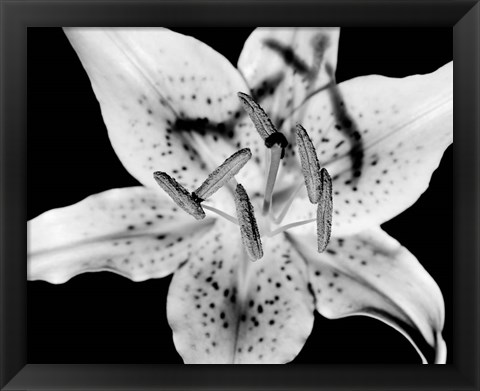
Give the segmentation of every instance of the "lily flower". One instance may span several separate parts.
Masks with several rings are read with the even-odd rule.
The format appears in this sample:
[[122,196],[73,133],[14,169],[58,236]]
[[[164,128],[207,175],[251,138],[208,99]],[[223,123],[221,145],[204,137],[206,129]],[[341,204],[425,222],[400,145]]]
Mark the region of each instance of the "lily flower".
[[[176,349],[186,363],[287,363],[297,356],[312,331],[315,310],[330,320],[358,314],[378,319],[399,331],[415,346],[423,362],[445,363],[446,347],[443,339],[444,303],[439,287],[414,256],[379,226],[411,206],[427,188],[446,148],[453,142],[452,105],[452,62],[429,74],[396,79],[373,75],[335,84],[339,28],[257,28],[246,41],[236,70],[223,56],[196,39],[161,28],[69,28],[64,30],[90,78],[114,149],[124,166],[143,186],[115,189],[91,196],[71,206],[51,210],[29,221],[28,279],[60,284],[84,272],[111,271],[136,281],[163,277],[174,273],[167,299],[167,314]],[[236,152],[244,159],[239,164]]]

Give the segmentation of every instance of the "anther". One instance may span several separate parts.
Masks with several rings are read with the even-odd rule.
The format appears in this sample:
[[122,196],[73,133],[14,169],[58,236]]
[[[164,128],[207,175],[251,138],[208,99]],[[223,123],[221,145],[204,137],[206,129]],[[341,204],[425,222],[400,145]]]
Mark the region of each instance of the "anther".
[[322,168],[320,172],[321,186],[320,198],[318,202],[317,211],[317,232],[318,252],[321,253],[325,250],[330,240],[331,232],[333,207],[332,190],[332,180],[328,172],[325,168]]
[[240,226],[240,230],[242,241],[247,251],[248,256],[254,261],[263,257],[263,252],[261,240],[257,224],[254,213],[254,209],[244,188],[241,184],[238,184],[236,188],[234,197],[238,222]]
[[248,114],[258,132],[264,141],[266,141],[268,137],[277,131],[275,127],[268,116],[265,112],[253,99],[253,98],[246,94],[238,91],[238,96],[245,110]]
[[172,199],[175,203],[185,211],[194,217],[198,220],[205,218],[205,213],[199,201],[193,198],[187,190],[182,186],[173,178],[171,178],[168,174],[158,171],[153,174],[155,180],[158,184]]
[[197,190],[192,193],[192,197],[196,200],[201,202],[211,196],[226,183],[234,177],[247,162],[248,162],[252,155],[250,149],[246,148],[238,151],[228,158],[217,168],[213,171]]
[[304,176],[308,196],[311,203],[316,204],[319,200],[322,189],[322,184],[320,171],[320,167],[315,148],[305,129],[300,124],[296,124],[296,141],[300,158],[303,176]]

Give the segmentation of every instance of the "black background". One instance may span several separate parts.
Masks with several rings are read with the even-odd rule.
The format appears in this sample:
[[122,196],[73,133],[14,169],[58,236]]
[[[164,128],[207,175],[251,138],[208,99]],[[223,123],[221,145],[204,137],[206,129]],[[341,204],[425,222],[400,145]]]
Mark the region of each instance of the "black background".
[[[126,172],[111,148],[98,106],[83,68],[60,28],[28,28],[28,195],[27,212],[30,219],[47,210],[75,203],[89,195],[113,188],[137,185],[137,181]],[[28,283],[28,363],[182,363],[174,347],[170,330],[166,318],[166,299],[170,278],[135,283],[111,273],[82,274],[63,285],[52,285],[41,281]],[[340,40],[337,81],[368,74],[379,74],[395,77],[431,72],[452,59],[452,30],[448,28],[368,29],[342,29]],[[442,290],[446,304],[446,320],[444,335],[448,346],[452,346],[453,201],[452,176],[452,147],[449,147],[438,170],[434,173],[429,189],[414,206],[384,225],[384,229],[409,249],[432,275]],[[375,320],[359,317],[330,321],[316,315],[314,330],[294,363],[419,363],[419,358],[407,340],[394,330]],[[227,57],[235,65],[243,43],[252,29],[237,29],[192,28],[174,30],[195,36]]]

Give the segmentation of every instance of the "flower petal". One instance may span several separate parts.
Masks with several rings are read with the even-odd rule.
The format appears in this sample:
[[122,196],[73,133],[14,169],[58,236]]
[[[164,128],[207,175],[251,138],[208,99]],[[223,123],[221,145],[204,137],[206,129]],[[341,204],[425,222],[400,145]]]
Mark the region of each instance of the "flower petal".
[[111,190],[91,196],[75,204],[67,207],[51,210],[28,222],[28,280],[43,280],[53,283],[63,283],[79,273],[101,271],[111,271],[136,281],[163,277],[173,272],[189,257],[193,244],[212,226],[212,219],[208,217],[200,222],[194,220],[158,190],[154,191],[143,187],[134,187]]
[[[65,32],[87,72],[100,105],[113,147],[127,170],[145,186],[154,186],[152,171],[160,170],[175,176],[182,185],[192,190],[204,180],[207,173],[205,163],[209,161],[210,149],[222,154],[218,158],[219,163],[235,151],[228,143],[235,138],[234,127],[235,118],[241,109],[236,93],[247,89],[242,77],[224,57],[198,40],[165,29],[153,28],[66,28]],[[195,135],[202,135],[202,149],[196,142]]]
[[339,28],[320,28],[257,28],[246,41],[238,62],[238,67],[246,79],[255,100],[259,102],[271,117],[275,125],[280,125],[293,109],[299,106],[309,94],[329,83],[330,79],[325,70],[326,62],[335,70],[337,60]]
[[[370,76],[354,79],[339,85],[340,100],[332,97],[332,92],[325,91],[308,100],[307,113],[302,122],[316,147],[320,163],[327,168],[333,179],[333,199],[334,209],[332,234],[337,236],[356,233],[387,221],[411,206],[427,188],[433,171],[437,168],[445,150],[453,141],[452,103],[453,97],[453,85],[452,62],[431,74],[395,79],[378,76]],[[294,202],[286,220],[295,221],[315,217],[315,209],[308,206],[305,194]]]
[[188,262],[177,271],[172,279],[167,302],[167,315],[173,331],[175,347],[186,363],[284,363],[292,360],[302,348],[313,327],[313,299],[307,287],[305,263],[282,236],[264,239],[265,256],[256,262],[251,262],[243,250],[237,227],[218,221],[214,229],[209,232],[194,250]]
[[364,315],[379,319],[398,330],[414,345],[424,362],[445,363],[446,349],[441,334],[444,322],[444,303],[442,295],[436,283],[411,253],[378,227],[357,235],[332,240],[326,252],[321,254],[316,253],[315,237],[291,235],[294,245],[308,263],[310,281],[316,297],[316,308],[325,317],[333,319],[354,315]]

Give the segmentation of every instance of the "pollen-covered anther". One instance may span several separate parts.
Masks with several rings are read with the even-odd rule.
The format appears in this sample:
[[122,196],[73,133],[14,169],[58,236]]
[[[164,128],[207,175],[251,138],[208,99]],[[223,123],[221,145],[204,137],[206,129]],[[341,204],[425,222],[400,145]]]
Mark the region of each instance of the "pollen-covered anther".
[[302,169],[302,173],[304,177],[307,190],[308,197],[311,203],[316,205],[319,201],[322,190],[322,183],[320,171],[320,165],[315,148],[303,125],[297,124],[296,127],[296,140]]
[[190,193],[173,178],[164,172],[158,171],[153,174],[155,180],[158,184],[172,199],[178,206],[198,220],[205,218],[205,213],[199,201],[194,198]]
[[238,184],[235,190],[235,197],[234,195],[237,218],[239,223],[242,241],[246,249],[248,256],[254,261],[263,257],[263,250],[260,235],[254,213],[254,209],[244,188],[241,184]]
[[268,116],[262,108],[254,101],[252,97],[242,92],[238,92],[238,96],[245,110],[249,116],[258,132],[264,141],[266,141],[268,137],[277,131],[275,127]]
[[318,252],[322,253],[326,248],[330,240],[332,223],[333,202],[332,193],[332,180],[328,172],[324,167],[320,170],[321,186],[320,197],[317,208],[317,232]]
[[217,168],[213,171],[197,190],[196,190],[191,194],[197,201],[204,200],[213,195],[216,191],[222,187],[238,173],[250,159],[252,155],[250,149],[245,148],[238,151],[228,158]]

